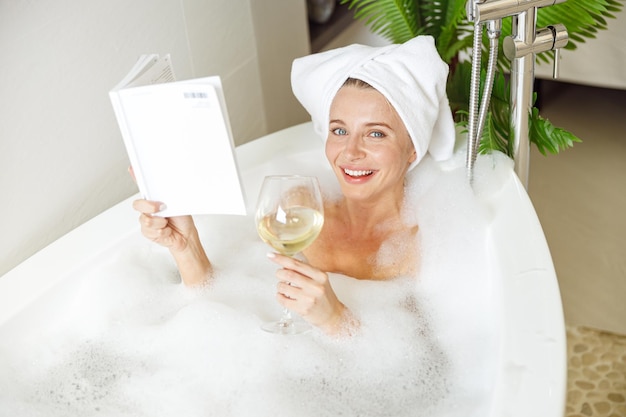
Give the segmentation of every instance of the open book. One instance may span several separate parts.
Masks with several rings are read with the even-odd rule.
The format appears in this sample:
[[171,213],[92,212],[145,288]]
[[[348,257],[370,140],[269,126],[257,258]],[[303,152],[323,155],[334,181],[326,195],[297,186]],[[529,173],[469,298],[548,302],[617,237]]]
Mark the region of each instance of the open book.
[[216,76],[176,82],[169,56],[143,55],[128,74],[109,94],[121,133],[140,192],[143,198],[164,203],[167,208],[158,214],[165,217],[190,214],[245,214],[245,202],[234,152],[234,145],[220,79]]

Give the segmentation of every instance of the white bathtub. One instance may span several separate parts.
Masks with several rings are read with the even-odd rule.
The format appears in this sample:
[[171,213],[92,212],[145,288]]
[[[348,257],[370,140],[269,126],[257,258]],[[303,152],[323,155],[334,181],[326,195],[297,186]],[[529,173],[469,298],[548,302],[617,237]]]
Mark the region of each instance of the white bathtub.
[[[490,402],[491,417],[520,416],[562,417],[564,411],[566,379],[566,361],[565,332],[560,295],[551,257],[540,225],[528,196],[512,170],[508,168],[502,187],[484,198],[494,215],[488,231],[488,247],[491,254],[495,293],[499,294],[498,314],[493,318],[499,330],[499,353],[494,357],[497,383]],[[111,208],[48,246],[0,278],[0,330],[20,331],[27,322],[19,313],[35,303],[45,306],[44,297],[77,271],[114,253],[117,246],[138,234],[137,216],[130,206],[135,196]],[[288,155],[303,152],[319,152],[321,158],[323,153],[321,142],[314,135],[310,122],[266,136],[237,148],[238,161],[248,190],[257,190],[261,180],[260,176],[246,176],[246,171],[263,167],[264,174],[281,173],[280,159]],[[256,191],[251,191],[248,199],[253,200]]]

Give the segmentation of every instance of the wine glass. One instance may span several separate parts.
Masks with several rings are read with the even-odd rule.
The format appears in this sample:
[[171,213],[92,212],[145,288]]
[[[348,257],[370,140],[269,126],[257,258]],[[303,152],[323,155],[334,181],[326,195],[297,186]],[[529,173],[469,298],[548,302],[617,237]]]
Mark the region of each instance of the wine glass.
[[[283,255],[294,256],[306,248],[316,239],[320,232],[324,221],[323,212],[323,203],[318,181],[315,177],[291,175],[274,175],[265,177],[258,198],[255,219],[258,233],[262,240]],[[309,327],[307,323],[293,321],[290,310],[284,308],[282,317],[277,321],[265,324],[261,327],[268,332],[282,334],[294,334],[306,331]]]

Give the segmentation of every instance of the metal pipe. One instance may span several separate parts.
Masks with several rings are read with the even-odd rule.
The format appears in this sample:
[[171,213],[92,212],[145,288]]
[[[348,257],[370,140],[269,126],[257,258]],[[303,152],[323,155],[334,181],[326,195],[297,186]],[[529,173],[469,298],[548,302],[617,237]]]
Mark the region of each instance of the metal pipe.
[[486,22],[492,20],[496,20],[526,12],[529,8],[535,8],[546,7],[565,2],[567,0],[487,0],[473,4],[473,9],[471,13],[473,18],[474,23]]
[[487,32],[489,40],[489,53],[485,80],[478,119],[478,124],[476,134],[476,140],[474,152],[475,156],[477,154],[480,141],[486,121],[487,116],[489,109],[490,101],[497,68],[497,63],[499,39],[501,32],[501,28],[502,24],[501,20],[487,22]]
[[[529,158],[530,154],[529,131],[529,114],[532,104],[534,77],[534,69],[535,53],[531,52],[512,60],[511,70],[511,104],[512,108],[511,125],[513,153],[515,162],[515,171],[523,185],[527,188],[529,176]],[[536,8],[531,8],[512,17],[512,34],[515,40],[527,44],[533,45],[535,40],[536,14]]]
[[480,139],[477,133],[478,126],[479,108],[480,78],[482,43],[482,23],[476,23],[474,27],[474,33],[472,53],[472,63],[469,105],[468,136],[466,159],[466,165],[467,173],[470,183],[473,181],[473,168],[476,157],[475,150]]
[[[511,110],[509,151],[515,162],[515,171],[524,187],[528,188],[530,147],[529,134],[529,118],[534,90],[534,67],[536,54],[548,50],[557,50],[565,46],[569,40],[566,29],[561,23],[537,30],[536,26],[537,8],[561,3],[567,0],[468,0],[466,6],[468,17],[475,24],[472,70],[472,82],[470,94],[470,112],[467,159],[466,165],[470,181],[484,123],[491,91],[486,88],[480,115],[476,119],[476,112],[478,89],[476,85],[480,79],[480,48],[483,43],[476,40],[483,35],[478,30],[484,22],[499,36],[499,26],[493,21],[512,16],[512,36],[505,39],[503,43],[504,54],[511,60],[510,89],[510,102]],[[555,75],[558,71],[558,56],[555,51]],[[492,39],[491,46],[495,44],[497,49],[497,42]]]
[[506,37],[503,42],[503,52],[506,57],[512,61],[517,57],[523,56],[532,53],[537,53],[553,49],[555,42],[555,34],[553,26],[537,30],[534,37],[535,41],[531,44],[528,44],[519,38],[515,37]]

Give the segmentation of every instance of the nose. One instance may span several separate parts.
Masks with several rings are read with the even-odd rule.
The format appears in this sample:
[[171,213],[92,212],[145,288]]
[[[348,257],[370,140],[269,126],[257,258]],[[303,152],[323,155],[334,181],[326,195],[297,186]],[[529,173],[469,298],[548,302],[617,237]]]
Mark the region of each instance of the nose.
[[365,152],[363,148],[363,143],[362,138],[358,135],[351,135],[346,142],[343,153],[348,160],[357,160],[362,158],[365,156]]

